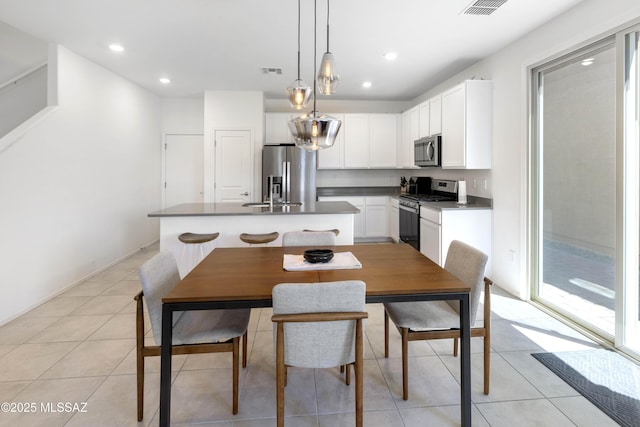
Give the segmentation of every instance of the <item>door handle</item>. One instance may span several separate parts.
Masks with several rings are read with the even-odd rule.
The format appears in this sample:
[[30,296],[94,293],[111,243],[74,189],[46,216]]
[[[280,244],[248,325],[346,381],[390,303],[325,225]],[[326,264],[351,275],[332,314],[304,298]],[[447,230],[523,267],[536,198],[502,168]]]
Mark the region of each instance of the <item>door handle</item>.
[[248,192],[244,192],[244,193],[239,194],[243,196],[247,196],[250,194]]

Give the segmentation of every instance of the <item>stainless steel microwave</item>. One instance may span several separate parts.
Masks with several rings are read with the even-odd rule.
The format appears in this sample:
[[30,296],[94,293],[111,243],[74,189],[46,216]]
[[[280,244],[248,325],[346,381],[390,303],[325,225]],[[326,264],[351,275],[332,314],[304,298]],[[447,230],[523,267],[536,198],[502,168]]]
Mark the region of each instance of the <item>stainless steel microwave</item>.
[[441,135],[433,135],[435,136],[425,137],[414,141],[414,158],[416,166],[425,167],[429,167],[440,166],[441,156]]

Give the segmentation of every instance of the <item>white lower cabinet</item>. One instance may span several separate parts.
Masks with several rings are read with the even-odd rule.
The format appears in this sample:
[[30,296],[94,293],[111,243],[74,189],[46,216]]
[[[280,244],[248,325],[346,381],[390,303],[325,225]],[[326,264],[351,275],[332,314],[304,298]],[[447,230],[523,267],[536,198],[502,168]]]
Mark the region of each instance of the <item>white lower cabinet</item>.
[[486,277],[491,275],[491,221],[492,213],[490,209],[468,209],[464,208],[443,210],[421,206],[420,211],[420,252],[443,267],[450,244],[454,240],[458,240],[476,248],[489,256],[485,273]]
[[360,214],[354,215],[354,238],[374,238],[383,237],[385,238],[389,236],[389,231],[388,196],[374,196],[364,197],[342,196],[334,196],[326,197],[318,197],[318,201],[346,201],[360,210]]
[[399,201],[397,197],[390,197],[389,200],[389,235],[393,240],[395,242],[399,242]]

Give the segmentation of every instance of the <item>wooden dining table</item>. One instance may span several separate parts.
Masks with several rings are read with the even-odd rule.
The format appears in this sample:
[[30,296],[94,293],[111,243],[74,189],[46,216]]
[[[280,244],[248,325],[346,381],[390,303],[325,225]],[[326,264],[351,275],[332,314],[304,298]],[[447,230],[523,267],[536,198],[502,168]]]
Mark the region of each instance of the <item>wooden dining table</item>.
[[460,352],[461,406],[461,426],[471,426],[470,336],[469,301],[470,287],[407,244],[384,243],[341,246],[330,247],[336,252],[351,252],[361,264],[363,268],[326,270],[288,271],[283,268],[283,254],[302,254],[306,247],[272,247],[216,248],[163,298],[160,398],[160,426],[169,426],[171,401],[171,357],[173,312],[191,310],[272,307],[272,288],[279,283],[307,283],[349,280],[363,280],[366,285],[366,303],[442,300],[460,300],[461,347]]

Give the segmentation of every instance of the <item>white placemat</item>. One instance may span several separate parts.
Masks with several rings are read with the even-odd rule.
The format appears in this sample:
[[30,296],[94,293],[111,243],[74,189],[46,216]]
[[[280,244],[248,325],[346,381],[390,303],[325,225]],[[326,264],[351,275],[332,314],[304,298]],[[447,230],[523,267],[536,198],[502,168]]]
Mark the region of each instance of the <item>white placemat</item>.
[[362,265],[356,257],[350,252],[340,252],[334,253],[334,257],[327,263],[310,263],[306,261],[302,255],[284,254],[283,263],[283,269],[289,271],[322,270],[349,269],[361,269]]

